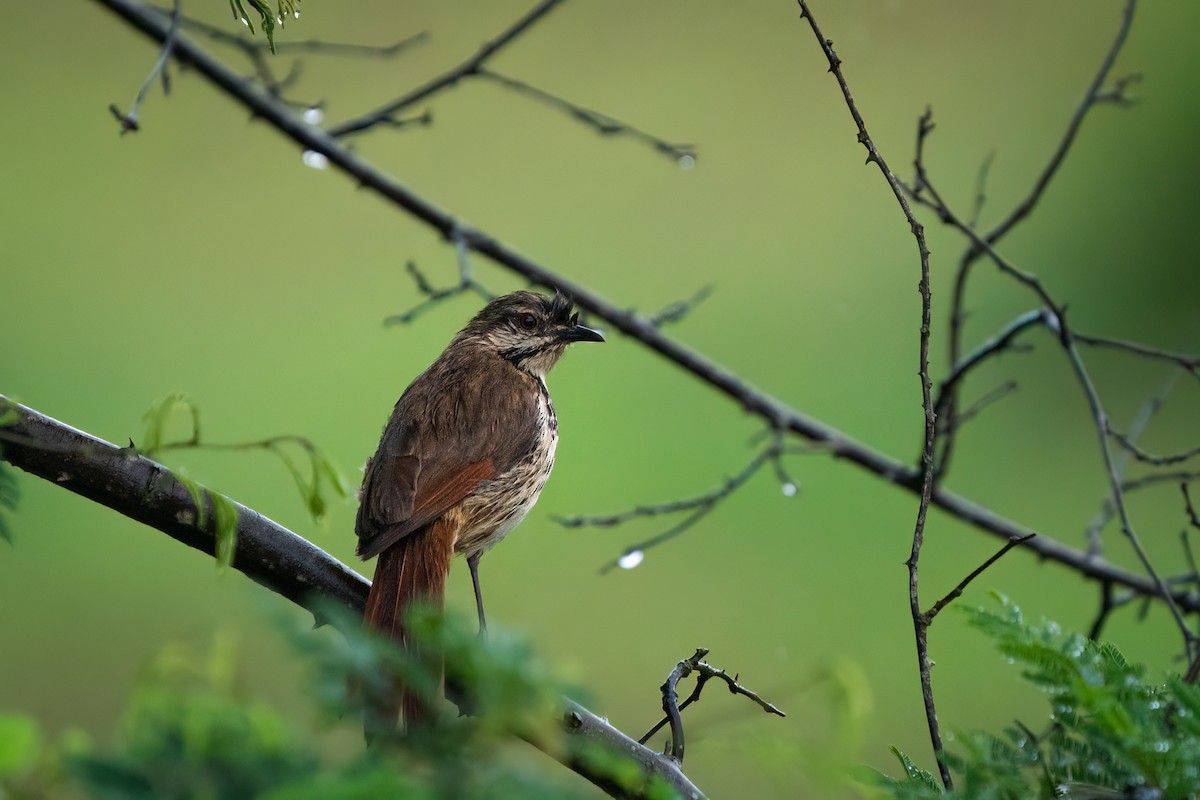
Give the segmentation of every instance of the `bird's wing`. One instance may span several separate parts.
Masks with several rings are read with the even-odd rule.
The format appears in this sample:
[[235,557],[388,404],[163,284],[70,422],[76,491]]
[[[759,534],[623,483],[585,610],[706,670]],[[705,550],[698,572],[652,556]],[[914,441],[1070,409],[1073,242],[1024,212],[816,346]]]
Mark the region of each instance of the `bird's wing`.
[[356,527],[359,555],[365,559],[377,555],[399,539],[429,524],[469,495],[481,483],[506,472],[537,443],[537,387],[533,380],[497,358],[496,363],[455,370],[437,362],[405,391],[392,414],[377,451],[366,466]]

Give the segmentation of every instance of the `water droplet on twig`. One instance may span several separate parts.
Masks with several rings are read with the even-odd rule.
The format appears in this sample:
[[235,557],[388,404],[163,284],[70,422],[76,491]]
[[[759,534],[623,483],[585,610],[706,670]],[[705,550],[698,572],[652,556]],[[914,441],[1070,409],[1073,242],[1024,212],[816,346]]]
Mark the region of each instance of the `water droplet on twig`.
[[312,150],[306,150],[302,156],[302,160],[305,166],[318,170],[325,169],[328,165],[328,158],[322,153]]
[[644,552],[640,550],[634,550],[625,554],[618,559],[618,566],[626,570],[635,568],[644,560]]

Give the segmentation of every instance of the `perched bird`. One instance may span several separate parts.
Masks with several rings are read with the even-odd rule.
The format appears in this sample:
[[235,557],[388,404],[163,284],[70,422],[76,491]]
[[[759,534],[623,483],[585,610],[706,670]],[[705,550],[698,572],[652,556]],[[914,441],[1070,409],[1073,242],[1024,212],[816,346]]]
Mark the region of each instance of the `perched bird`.
[[[478,577],[479,559],[517,525],[534,505],[553,467],[558,436],[557,421],[544,378],[572,342],[605,340],[599,332],[581,325],[569,299],[519,291],[491,300],[453,339],[440,356],[402,394],[385,426],[377,451],[366,463],[356,524],[359,555],[364,559],[379,557],[365,612],[366,624],[411,647],[405,619],[409,605],[419,602],[441,609],[452,554],[464,554],[472,576],[481,634],[487,630]],[[421,697],[399,685],[391,708],[368,710],[367,732],[394,730],[399,712],[408,724],[428,718],[431,712]]]

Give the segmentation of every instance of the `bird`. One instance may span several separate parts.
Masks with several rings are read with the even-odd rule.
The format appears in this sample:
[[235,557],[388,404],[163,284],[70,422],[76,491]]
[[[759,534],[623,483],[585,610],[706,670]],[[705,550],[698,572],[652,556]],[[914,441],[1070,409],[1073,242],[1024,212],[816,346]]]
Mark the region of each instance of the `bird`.
[[[570,299],[558,292],[552,297],[528,291],[518,291],[492,299],[452,339],[440,356],[403,391],[383,430],[377,450],[365,463],[355,527],[358,555],[365,560],[379,556],[364,613],[366,626],[395,640],[405,651],[416,652],[405,620],[408,609],[418,603],[442,610],[452,555],[463,554],[471,574],[481,637],[487,630],[478,574],[479,559],[518,525],[534,505],[554,466],[558,435],[557,417],[546,385],[546,376],[572,342],[604,342],[602,333],[581,324]],[[428,700],[396,678],[391,700],[368,709],[364,724],[368,735],[393,733],[399,725],[427,724],[434,716]],[[440,683],[442,663],[433,665]]]

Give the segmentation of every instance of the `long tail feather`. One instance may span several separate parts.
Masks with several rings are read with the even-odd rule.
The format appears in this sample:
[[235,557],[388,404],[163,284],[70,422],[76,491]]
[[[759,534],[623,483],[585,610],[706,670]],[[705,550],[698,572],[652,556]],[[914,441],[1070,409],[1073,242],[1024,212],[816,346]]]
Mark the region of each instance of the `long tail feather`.
[[[415,602],[440,610],[443,608],[446,581],[458,526],[452,515],[447,515],[432,524],[403,537],[380,554],[365,611],[365,621],[369,627],[394,639],[410,654],[420,657],[408,630],[407,613]],[[407,727],[429,721],[433,714],[429,699],[408,687],[397,676],[391,697],[369,705],[365,712],[364,727],[368,738],[394,733],[399,716]],[[440,684],[442,668],[440,653],[429,653],[427,661],[436,672]]]

